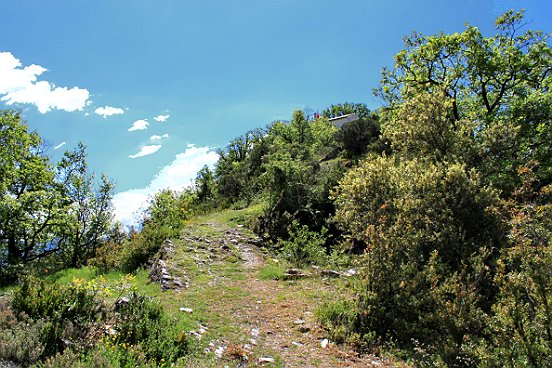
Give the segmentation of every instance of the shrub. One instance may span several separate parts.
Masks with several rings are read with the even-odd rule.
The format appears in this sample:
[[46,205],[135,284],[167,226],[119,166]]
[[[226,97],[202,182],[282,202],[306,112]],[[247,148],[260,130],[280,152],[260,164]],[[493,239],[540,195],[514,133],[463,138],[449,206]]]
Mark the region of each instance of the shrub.
[[116,326],[117,334],[114,341],[119,347],[128,345],[137,347],[133,353],[142,352],[148,361],[151,360],[159,362],[163,359],[168,362],[176,360],[187,352],[188,344],[187,336],[179,331],[173,322],[168,318],[159,304],[144,296],[139,295],[135,293],[131,293],[128,302],[122,304],[118,307],[116,315]]
[[353,335],[354,325],[357,319],[356,316],[357,312],[356,303],[353,299],[341,298],[337,300],[331,301],[325,303],[315,311],[315,315],[321,325],[328,330],[331,340],[341,344],[346,341],[351,341],[351,335]]
[[492,306],[493,314],[489,321],[489,334],[492,338],[482,343],[477,350],[483,367],[501,366],[506,367],[539,367],[552,366],[552,205],[547,198],[552,192],[552,186],[545,187],[538,191],[532,187],[538,182],[530,167],[519,169],[523,182],[522,187],[516,191],[517,203],[510,203],[510,245],[502,250],[495,281],[499,291],[496,303]]
[[321,232],[310,231],[307,225],[299,225],[298,221],[293,221],[288,229],[289,233],[289,239],[280,241],[281,247],[281,254],[292,263],[298,266],[303,266],[310,263],[317,264],[322,264],[326,262],[328,258],[324,246],[326,242],[325,235],[327,231],[324,227]]
[[55,284],[49,284],[44,281],[29,276],[22,283],[20,288],[15,291],[11,307],[17,312],[24,313],[34,320],[44,320],[38,335],[44,347],[42,356],[50,356],[63,351],[69,340],[78,345],[81,339],[85,337],[88,330],[101,314],[103,305],[97,297],[100,290],[94,283],[86,283],[77,279],[72,283],[66,286],[62,286]]
[[148,221],[140,233],[134,233],[120,244],[112,242],[107,242],[97,249],[95,257],[88,261],[89,265],[97,267],[103,271],[107,271],[111,269],[119,269],[125,272],[132,272],[147,263],[159,250],[164,241],[169,238],[173,237],[179,232],[167,225],[161,225]]
[[0,366],[3,360],[27,366],[37,361],[42,356],[44,349],[44,345],[41,340],[41,334],[44,324],[42,320],[36,322],[31,320],[25,316],[21,316],[22,318],[18,319],[13,312],[5,306],[0,306]]
[[469,346],[484,334],[485,320],[497,292],[493,284],[493,265],[498,255],[496,250],[504,243],[503,228],[499,218],[490,210],[498,203],[496,195],[481,185],[477,175],[460,164],[438,164],[420,160],[402,161],[382,157],[363,162],[359,167],[349,172],[341,183],[336,202],[338,208],[336,218],[351,237],[366,244],[365,254],[361,257],[364,282],[358,289],[357,313],[351,331],[362,336],[373,333],[379,338],[396,341],[405,346],[410,346],[415,339],[423,345],[433,346],[445,363],[452,366],[475,358]]

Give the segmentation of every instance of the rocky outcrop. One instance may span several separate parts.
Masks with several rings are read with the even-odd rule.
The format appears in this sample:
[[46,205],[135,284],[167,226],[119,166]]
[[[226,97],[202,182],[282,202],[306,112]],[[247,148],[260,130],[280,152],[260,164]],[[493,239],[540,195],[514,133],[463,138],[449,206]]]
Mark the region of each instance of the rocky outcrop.
[[162,290],[180,290],[183,288],[188,287],[189,283],[188,279],[184,275],[184,277],[177,276],[172,274],[168,265],[167,262],[174,250],[173,243],[169,240],[165,240],[165,241],[154,258],[150,261],[149,272],[149,276],[152,281],[160,283]]

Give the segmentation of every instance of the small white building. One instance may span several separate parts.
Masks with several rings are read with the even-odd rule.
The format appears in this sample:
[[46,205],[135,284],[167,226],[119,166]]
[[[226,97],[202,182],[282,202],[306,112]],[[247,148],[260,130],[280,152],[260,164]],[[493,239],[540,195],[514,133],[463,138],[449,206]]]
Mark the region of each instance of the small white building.
[[358,120],[359,120],[359,117],[355,114],[357,113],[350,113],[352,114],[348,114],[333,118],[329,119],[329,120],[335,127],[340,128],[345,124],[351,122]]

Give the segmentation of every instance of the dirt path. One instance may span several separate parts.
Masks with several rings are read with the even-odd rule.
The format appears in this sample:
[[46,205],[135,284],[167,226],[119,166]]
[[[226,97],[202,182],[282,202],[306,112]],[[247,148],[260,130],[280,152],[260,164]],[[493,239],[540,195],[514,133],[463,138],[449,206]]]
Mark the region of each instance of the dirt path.
[[315,310],[323,301],[322,295],[330,292],[334,286],[331,280],[325,280],[317,276],[294,281],[268,280],[259,278],[260,272],[265,265],[265,259],[262,252],[255,244],[259,240],[243,234],[237,228],[225,231],[216,243],[223,244],[231,244],[240,256],[242,265],[240,277],[225,279],[225,286],[244,291],[240,298],[222,299],[210,306],[211,311],[216,314],[229,317],[233,320],[234,328],[239,328],[246,341],[236,342],[226,342],[225,351],[226,356],[242,362],[237,365],[243,367],[279,365],[285,367],[386,367],[392,365],[372,356],[359,357],[354,351],[343,346],[336,345],[327,339],[327,333],[316,324]]

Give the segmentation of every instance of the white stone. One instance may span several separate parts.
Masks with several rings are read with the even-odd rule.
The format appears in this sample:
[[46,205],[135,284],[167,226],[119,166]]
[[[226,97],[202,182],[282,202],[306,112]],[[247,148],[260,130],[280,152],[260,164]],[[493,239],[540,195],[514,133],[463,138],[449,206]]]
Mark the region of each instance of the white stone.
[[258,358],[258,362],[261,364],[266,363],[273,363],[275,362],[274,358],[263,356]]

